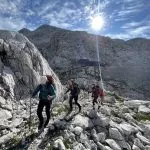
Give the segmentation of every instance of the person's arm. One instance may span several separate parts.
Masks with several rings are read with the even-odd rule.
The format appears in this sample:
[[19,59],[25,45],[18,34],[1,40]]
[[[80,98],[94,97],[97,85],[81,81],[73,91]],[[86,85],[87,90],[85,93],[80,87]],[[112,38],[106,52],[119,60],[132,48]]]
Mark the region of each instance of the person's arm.
[[66,95],[70,90],[70,89],[69,87],[65,93]]
[[32,95],[32,98],[35,97],[40,90],[41,88],[41,84],[37,86]]
[[48,99],[51,100],[55,99],[56,97],[56,89],[52,84],[51,88],[52,87],[51,93],[52,91],[51,95],[48,96]]

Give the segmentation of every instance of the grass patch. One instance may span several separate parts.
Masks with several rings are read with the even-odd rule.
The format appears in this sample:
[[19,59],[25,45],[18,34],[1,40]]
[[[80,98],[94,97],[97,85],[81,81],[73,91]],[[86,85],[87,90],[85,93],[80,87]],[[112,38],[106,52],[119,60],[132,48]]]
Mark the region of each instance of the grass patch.
[[120,96],[114,92],[108,92],[107,95],[110,96],[114,96],[117,101],[122,103],[123,101],[124,103],[124,98]]
[[48,148],[46,149],[50,150],[54,150],[54,149],[53,145],[50,145],[46,147]]
[[136,114],[134,115],[136,116],[133,116],[135,120],[140,121],[146,121],[146,120],[150,121],[150,115],[143,113],[138,113]]
[[116,94],[114,94],[114,96],[118,102],[124,103],[122,102],[124,102],[124,98]]
[[63,142],[66,148],[67,149],[71,149],[72,148],[72,144],[73,144],[69,139],[65,139]]
[[16,135],[14,136],[13,136],[9,144],[13,146],[18,144],[20,142],[20,138]]
[[69,111],[69,107],[68,109],[67,105],[62,106],[58,107],[57,107],[54,112],[56,112],[55,114],[53,113],[52,112],[52,116],[55,117],[62,114],[64,112],[68,112]]

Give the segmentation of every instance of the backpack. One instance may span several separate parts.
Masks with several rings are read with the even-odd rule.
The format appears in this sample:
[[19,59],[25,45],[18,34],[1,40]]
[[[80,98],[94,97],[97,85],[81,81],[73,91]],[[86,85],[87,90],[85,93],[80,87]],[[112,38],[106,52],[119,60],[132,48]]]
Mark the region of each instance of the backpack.
[[48,85],[48,86],[45,84],[41,85],[41,87],[39,97],[41,100],[48,100],[48,95],[53,96],[51,95],[55,95],[55,91],[53,85]]
[[78,84],[76,82],[75,85],[77,89],[77,93],[79,96],[80,92],[80,89]]

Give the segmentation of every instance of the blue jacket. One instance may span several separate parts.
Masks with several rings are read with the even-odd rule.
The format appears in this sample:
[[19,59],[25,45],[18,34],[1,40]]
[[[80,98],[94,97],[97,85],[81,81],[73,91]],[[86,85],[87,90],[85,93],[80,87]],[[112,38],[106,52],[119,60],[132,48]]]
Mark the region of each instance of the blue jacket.
[[47,99],[48,95],[53,97],[52,98],[53,100],[56,96],[56,89],[55,88],[51,83],[47,82],[45,83],[47,84],[41,84],[37,86],[32,95],[32,97],[35,97],[38,93],[39,91],[39,99],[42,100],[48,100],[48,97]]

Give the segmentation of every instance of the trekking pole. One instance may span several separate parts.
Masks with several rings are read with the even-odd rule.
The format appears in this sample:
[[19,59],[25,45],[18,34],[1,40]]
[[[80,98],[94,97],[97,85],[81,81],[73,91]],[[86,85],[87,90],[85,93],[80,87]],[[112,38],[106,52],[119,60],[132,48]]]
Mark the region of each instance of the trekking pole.
[[31,96],[30,98],[30,105],[29,110],[30,108],[29,113],[29,132],[31,128]]

